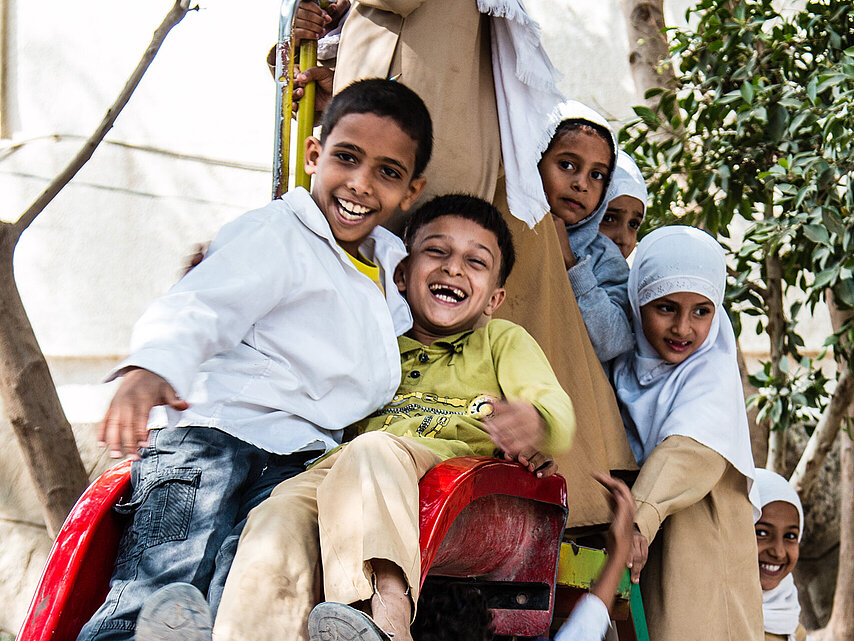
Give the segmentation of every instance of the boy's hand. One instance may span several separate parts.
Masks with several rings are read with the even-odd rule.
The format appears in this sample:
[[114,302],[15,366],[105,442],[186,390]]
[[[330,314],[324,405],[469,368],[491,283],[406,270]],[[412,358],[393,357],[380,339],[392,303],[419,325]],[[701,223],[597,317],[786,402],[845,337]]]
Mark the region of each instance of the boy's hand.
[[628,487],[620,480],[601,473],[594,473],[594,478],[610,492],[610,502],[614,516],[607,534],[606,548],[609,555],[621,559],[621,563],[629,566],[632,558],[631,556],[634,532],[634,526],[633,522],[635,511],[635,502]]
[[292,109],[295,114],[298,110],[298,104],[305,92],[305,87],[310,81],[315,81],[315,110],[316,114],[322,113],[332,99],[333,87],[334,73],[330,68],[321,66],[316,66],[308,69],[304,72],[297,73],[297,69],[295,66],[293,100]]
[[100,446],[108,448],[111,458],[120,458],[124,453],[135,459],[138,458],[137,449],[147,446],[148,436],[147,426],[150,410],[157,405],[167,405],[177,410],[184,410],[190,407],[188,403],[178,398],[174,390],[165,379],[154,373],[141,368],[133,368],[124,375],[118,390],[113,398],[105,416],[99,426],[97,436]]
[[329,4],[324,11],[316,2],[304,1],[299,3],[294,19],[292,33],[298,42],[305,40],[317,40],[338,26],[342,17],[346,14],[350,7],[350,0],[339,0]]
[[325,32],[326,26],[332,19],[317,3],[303,0],[299,4],[294,19],[292,27],[292,34],[298,43],[304,40],[318,40]]
[[631,579],[633,583],[638,583],[640,574],[648,559],[648,542],[645,536],[636,529],[633,528],[633,536],[629,566],[631,569]]
[[505,453],[504,456],[506,460],[514,460],[520,463],[527,468],[529,472],[535,473],[538,478],[545,478],[554,474],[559,470],[557,465],[552,457],[536,451],[533,455],[527,456],[521,454],[514,458]]
[[512,402],[497,400],[493,404],[493,412],[483,422],[484,428],[490,436],[495,445],[511,458],[517,461],[520,457],[529,460],[539,453],[546,429],[545,422],[537,410],[532,404],[524,402]]

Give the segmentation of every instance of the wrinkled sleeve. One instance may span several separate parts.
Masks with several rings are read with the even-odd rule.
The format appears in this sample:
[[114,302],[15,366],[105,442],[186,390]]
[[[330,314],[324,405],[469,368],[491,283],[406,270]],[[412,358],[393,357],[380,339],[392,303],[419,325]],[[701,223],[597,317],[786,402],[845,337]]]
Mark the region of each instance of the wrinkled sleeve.
[[691,506],[703,499],[719,482],[726,470],[728,464],[722,455],[686,436],[673,435],[667,438],[656,447],[642,466],[639,475],[631,489],[636,502],[635,524],[650,544],[665,518]]
[[569,279],[592,344],[597,356],[601,362],[606,362],[634,348],[634,340],[628,314],[629,307],[627,291],[628,269],[623,260],[621,265],[615,260],[609,260],[594,264],[592,257],[588,256],[568,270]]
[[131,356],[110,373],[107,380],[121,376],[128,367],[140,367],[156,373],[168,381],[180,397],[186,398],[199,366],[210,357],[233,347],[241,341],[255,322],[286,297],[295,274],[284,268],[283,261],[274,257],[289,256],[289,250],[279,232],[261,221],[238,219],[223,228],[214,240],[206,257],[166,293],[151,304],[134,326],[131,341]]
[[510,401],[527,401],[534,405],[545,421],[547,430],[543,452],[552,455],[568,450],[571,445],[575,430],[575,415],[571,400],[558,381],[544,353],[530,334],[518,325],[494,321],[490,324],[493,359],[499,384],[506,399]]

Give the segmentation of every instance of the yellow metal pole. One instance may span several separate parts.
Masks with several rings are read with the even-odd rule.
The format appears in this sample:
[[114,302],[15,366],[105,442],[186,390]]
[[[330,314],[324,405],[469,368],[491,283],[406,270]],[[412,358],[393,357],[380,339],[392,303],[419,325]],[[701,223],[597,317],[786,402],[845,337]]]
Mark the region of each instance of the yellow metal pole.
[[[313,134],[315,105],[315,82],[309,82],[304,89],[304,94],[301,100],[297,114],[297,145],[295,176],[295,186],[301,186],[310,191],[310,178],[305,172],[305,140]],[[300,69],[306,70],[317,65],[317,41],[305,41],[300,46]]]

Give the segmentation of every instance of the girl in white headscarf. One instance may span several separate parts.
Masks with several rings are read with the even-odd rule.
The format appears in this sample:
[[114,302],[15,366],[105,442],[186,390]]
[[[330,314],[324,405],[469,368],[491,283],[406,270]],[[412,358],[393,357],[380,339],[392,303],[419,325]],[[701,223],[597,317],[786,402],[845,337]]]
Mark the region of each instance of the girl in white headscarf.
[[799,621],[800,609],[797,590],[791,574],[799,558],[799,544],[803,529],[803,509],[798,495],[785,478],[769,470],[756,469],[756,480],[762,513],[755,526],[758,550],[760,584],[763,590],[763,612],[766,641],[809,641],[806,631]]
[[549,119],[545,148],[538,166],[551,214],[556,226],[568,276],[591,342],[598,359],[604,363],[632,349],[634,342],[630,325],[626,286],[628,268],[622,255],[613,242],[599,233],[599,225],[605,212],[609,187],[616,163],[616,139],[608,123],[600,114],[579,102],[571,100],[560,104]]
[[640,578],[650,635],[656,641],[683,641],[687,639],[758,641],[762,639],[761,591],[756,571],[756,549],[752,523],[759,513],[744,402],[738,369],[734,333],[723,306],[726,270],[723,248],[709,235],[692,227],[674,226],[656,230],[640,241],[627,284],[637,342],[635,350],[617,359],[612,372],[630,444],[641,470],[632,490],[637,505],[632,575]]
[[616,244],[624,258],[628,258],[637,244],[638,232],[646,212],[648,194],[644,177],[632,158],[625,151],[619,150],[616,165],[607,196],[605,212],[599,224],[599,232]]

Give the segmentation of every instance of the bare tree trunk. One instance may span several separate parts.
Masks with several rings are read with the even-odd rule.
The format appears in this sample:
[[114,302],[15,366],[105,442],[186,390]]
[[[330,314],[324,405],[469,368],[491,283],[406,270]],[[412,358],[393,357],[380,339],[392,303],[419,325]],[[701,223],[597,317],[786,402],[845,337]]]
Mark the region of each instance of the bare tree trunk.
[[0,236],[0,388],[6,412],[21,446],[40,501],[49,534],[53,537],[61,526],[66,515],[88,483],[88,477],[76,446],[72,430],[63,412],[50,372],[27,317],[15,283],[12,263],[16,237],[10,224],[4,224]]
[[73,433],[59,401],[54,383],[25,311],[15,282],[13,265],[14,251],[20,236],[88,160],[108,131],[129,99],[172,27],[179,23],[188,10],[189,0],[177,0],[156,31],[149,46],[133,73],[97,129],[70,163],[47,187],[14,224],[4,223],[0,227],[0,390],[6,410],[22,449],[26,463],[44,512],[48,532],[54,536],[88,482],[88,477],[75,443]]
[[[669,45],[664,31],[663,0],[621,0],[621,7],[625,18],[630,49],[629,62],[636,90],[642,98],[650,88],[666,88],[672,86],[674,78],[674,72],[669,60]],[[658,103],[658,96],[646,101],[651,108]]]
[[[782,377],[781,360],[785,357],[784,348],[786,321],[784,313],[782,287],[782,267],[778,255],[770,255],[766,258],[767,306],[768,325],[767,332],[769,337],[771,365],[771,375],[776,381]],[[784,429],[770,430],[768,453],[766,464],[766,468],[781,474],[785,475],[786,435]]]
[[[839,558],[833,604],[830,620],[824,629],[814,634],[815,641],[854,641],[854,566],[854,443],[849,432],[842,432],[840,452],[840,509]],[[826,438],[828,451],[844,419],[852,416],[852,405],[854,399],[854,375],[843,359],[838,359],[837,364],[842,373],[830,404],[837,404],[843,414],[835,431]],[[827,291],[827,302],[833,329],[837,333],[854,315],[853,311],[840,311],[836,304],[832,292]],[[795,472],[796,475],[807,456],[806,450]],[[798,485],[794,474],[791,483],[798,489]],[[802,485],[809,479],[805,473]],[[848,387],[842,388],[844,380]],[[812,444],[812,437],[807,448]]]
[[846,432],[841,437],[840,460],[840,535],[839,560],[832,611],[830,619],[826,627],[812,635],[816,641],[854,641],[854,517],[854,441]]
[[[767,421],[757,422],[758,408],[754,405],[747,412],[752,454],[754,463],[757,467],[764,467],[768,454],[769,427]],[[740,341],[737,341],[737,361],[745,400],[758,393],[758,389],[749,381],[747,367],[741,347]]]
[[[841,373],[832,397],[808,442],[790,479],[792,485],[799,494],[803,502],[807,503],[813,485],[828,453],[832,447],[844,420],[851,415],[851,405],[854,400],[854,374],[843,361],[839,359],[837,366]],[[827,290],[826,297],[832,327],[835,333],[850,319],[854,316],[854,312],[838,310],[831,290]]]

